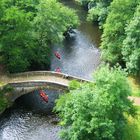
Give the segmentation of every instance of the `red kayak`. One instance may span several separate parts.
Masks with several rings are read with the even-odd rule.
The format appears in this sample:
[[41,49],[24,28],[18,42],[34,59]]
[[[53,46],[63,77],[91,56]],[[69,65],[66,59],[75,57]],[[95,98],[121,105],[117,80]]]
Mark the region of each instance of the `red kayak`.
[[59,67],[55,69],[55,72],[61,73],[61,69]]
[[39,93],[40,97],[46,102],[48,102],[48,95],[46,95],[46,93],[44,91],[40,90]]
[[61,59],[61,55],[57,52],[54,53],[57,58],[60,59]]

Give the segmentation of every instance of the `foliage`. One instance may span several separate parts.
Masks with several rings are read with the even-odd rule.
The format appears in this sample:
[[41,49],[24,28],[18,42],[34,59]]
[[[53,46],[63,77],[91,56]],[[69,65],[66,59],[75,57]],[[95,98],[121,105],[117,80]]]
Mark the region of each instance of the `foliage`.
[[91,0],[89,4],[89,11],[88,11],[89,13],[87,19],[90,21],[95,21],[93,22],[98,21],[101,28],[102,28],[103,24],[104,24],[108,14],[109,9],[108,8],[110,4],[112,1],[113,0],[105,0],[107,1],[101,0]]
[[79,88],[81,85],[78,81],[74,80],[71,82],[70,82],[69,86],[69,90],[71,90]]
[[8,100],[5,95],[6,92],[9,92],[13,90],[10,86],[6,86],[1,89],[0,90],[0,114],[2,112],[11,104]]
[[9,72],[25,71],[27,68],[29,64],[29,63],[26,56],[28,52],[29,43],[31,39],[30,34],[30,28],[31,24],[29,20],[31,17],[31,13],[26,13],[25,11],[13,6],[14,7],[9,8],[5,10],[5,13],[1,21],[5,23],[8,23],[3,26],[4,28],[2,31],[4,32],[2,36],[2,44],[3,54],[5,57],[5,63],[7,64],[7,68],[11,71]]
[[118,68],[117,69],[113,68],[110,69],[107,65],[98,70],[95,74],[95,83],[87,83],[81,84],[81,86],[75,89],[71,90],[68,94],[61,96],[58,100],[55,108],[59,113],[61,120],[60,124],[64,126],[65,130],[62,130],[61,137],[66,140],[85,140],[83,139],[90,140],[122,140],[122,132],[125,125],[125,121],[124,112],[129,114],[133,114],[132,104],[127,98],[128,95],[130,95],[131,91],[125,77],[125,73]]
[[135,13],[133,18],[129,24],[127,26],[125,30],[126,32],[126,37],[124,41],[123,42],[123,46],[122,50],[123,58],[126,63],[126,65],[128,72],[134,75],[138,75],[140,72],[140,5],[138,5],[138,6]]
[[82,5],[86,7],[87,7],[88,3],[92,0],[74,0],[80,3]]
[[114,64],[117,62],[123,65],[122,54],[121,50],[123,45],[123,41],[125,38],[126,37],[125,32],[125,28],[126,24],[128,24],[132,18],[134,14],[136,7],[138,3],[138,0],[133,1],[131,0],[114,0],[111,4],[110,8],[109,6],[109,11],[110,11],[107,17],[106,22],[104,25],[104,29],[102,37],[102,42],[101,46],[102,50],[102,58],[106,61],[111,62],[109,63]]
[[76,27],[78,24],[78,18],[74,11],[65,7],[61,4],[55,0],[40,0],[42,1],[34,0],[24,0],[26,1],[20,0],[1,0],[0,5],[0,25],[1,23],[0,30],[0,35],[1,39],[0,44],[5,63],[7,67],[10,72],[20,72],[25,71],[32,68],[45,69],[49,67],[50,61],[50,50],[49,46],[51,42],[52,43],[59,41],[63,39],[63,33],[66,32],[69,27]]
[[124,130],[124,132],[123,139],[121,140],[139,140],[140,138],[140,107],[137,107],[137,115],[135,117],[127,116],[126,115],[127,121],[128,121],[126,126]]
[[108,8],[110,4],[113,0],[75,0],[77,1],[82,5],[88,9],[88,15],[87,19],[88,21],[97,22],[97,20],[100,26],[101,29],[102,27],[105,22],[106,18],[108,14],[108,10],[109,12]]
[[140,81],[139,77],[135,78],[137,77],[129,77],[127,78],[132,90],[132,92],[131,96],[133,96],[140,97]]
[[47,42],[49,41],[54,42],[58,42],[62,40],[64,38],[63,33],[70,27],[74,28],[77,26],[78,22],[78,18],[74,11],[66,7],[65,7],[60,3],[55,0],[41,0],[41,1],[38,7],[38,11],[37,15],[34,20],[35,23],[35,27],[37,32],[38,38],[40,37],[39,41],[40,40],[43,42]]

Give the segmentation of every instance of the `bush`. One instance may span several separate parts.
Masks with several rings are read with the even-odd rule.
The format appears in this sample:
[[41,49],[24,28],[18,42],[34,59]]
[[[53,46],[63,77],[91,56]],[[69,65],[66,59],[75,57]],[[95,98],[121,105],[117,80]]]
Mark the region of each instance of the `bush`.
[[104,23],[105,23],[109,10],[108,8],[110,4],[112,1],[113,0],[105,0],[107,1],[101,0],[95,0],[93,1],[91,0],[91,2],[89,2],[89,8],[90,8],[88,12],[88,18],[87,16],[88,21],[94,21],[92,22],[98,21],[100,26],[100,28],[102,28]]
[[55,43],[62,40],[64,38],[63,33],[66,32],[69,27],[75,28],[79,24],[78,18],[73,10],[66,7],[55,0],[42,0],[38,1],[30,0],[1,0],[0,5],[0,25],[1,23],[0,32],[0,39],[1,37],[0,46],[0,52],[2,52],[5,63],[7,67],[10,72],[20,72],[34,68],[45,69],[49,68],[50,62],[50,49],[49,47],[51,43]]
[[120,69],[110,68],[108,66],[104,66],[98,70],[95,74],[95,83],[87,83],[81,84],[81,86],[77,88],[72,90],[67,94],[60,97],[57,102],[55,109],[59,113],[61,120],[60,124],[64,126],[64,129],[61,134],[61,137],[66,140],[99,140],[122,140],[122,132],[125,126],[126,120],[125,122],[124,112],[129,114],[133,114],[133,109],[132,104],[127,98],[128,94],[129,96],[131,92],[124,73]]
[[109,12],[107,17],[106,22],[104,25],[104,29],[102,37],[102,42],[101,46],[102,52],[102,58],[106,61],[110,62],[112,64],[116,64],[117,62],[121,64],[124,64],[124,62],[122,58],[122,52],[123,40],[124,40],[126,36],[125,31],[126,24],[128,24],[133,17],[135,10],[138,4],[138,0],[135,1],[131,0],[114,0],[111,4],[109,8],[110,12]]
[[12,91],[14,89],[10,86],[4,86],[3,89],[0,89],[0,113],[4,111],[11,103],[12,102],[8,101],[8,98],[6,98],[5,93],[8,92]]
[[140,5],[138,5],[138,6],[135,13],[133,18],[129,24],[127,26],[125,30],[126,32],[126,38],[123,42],[123,46],[122,50],[123,58],[126,63],[126,66],[129,73],[133,75],[137,75],[140,74]]
[[123,139],[121,140],[139,140],[140,138],[140,107],[138,107],[136,108],[137,112],[137,115],[135,117],[127,116],[126,115],[127,122],[126,126],[124,130],[124,132]]

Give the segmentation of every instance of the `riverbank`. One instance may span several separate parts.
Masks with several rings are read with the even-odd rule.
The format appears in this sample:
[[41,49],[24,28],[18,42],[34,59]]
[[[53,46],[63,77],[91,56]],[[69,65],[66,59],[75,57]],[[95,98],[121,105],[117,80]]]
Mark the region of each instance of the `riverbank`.
[[2,85],[1,83],[0,92],[0,115],[8,108],[13,105],[12,104],[12,103],[9,99],[7,95],[7,93],[12,91],[12,88],[7,86],[2,86]]
[[140,79],[132,77],[128,77],[128,81],[132,89],[132,96],[140,97]]

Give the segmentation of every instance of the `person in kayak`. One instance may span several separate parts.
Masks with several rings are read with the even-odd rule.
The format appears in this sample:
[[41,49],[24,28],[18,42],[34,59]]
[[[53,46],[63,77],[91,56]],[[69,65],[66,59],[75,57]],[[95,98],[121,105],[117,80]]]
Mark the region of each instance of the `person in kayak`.
[[46,95],[46,93],[44,91],[40,90],[39,93],[40,97],[46,102],[48,103],[48,95]]
[[55,72],[61,73],[61,70],[58,66],[55,70]]
[[61,59],[61,55],[57,52],[54,53],[57,58],[60,59]]

